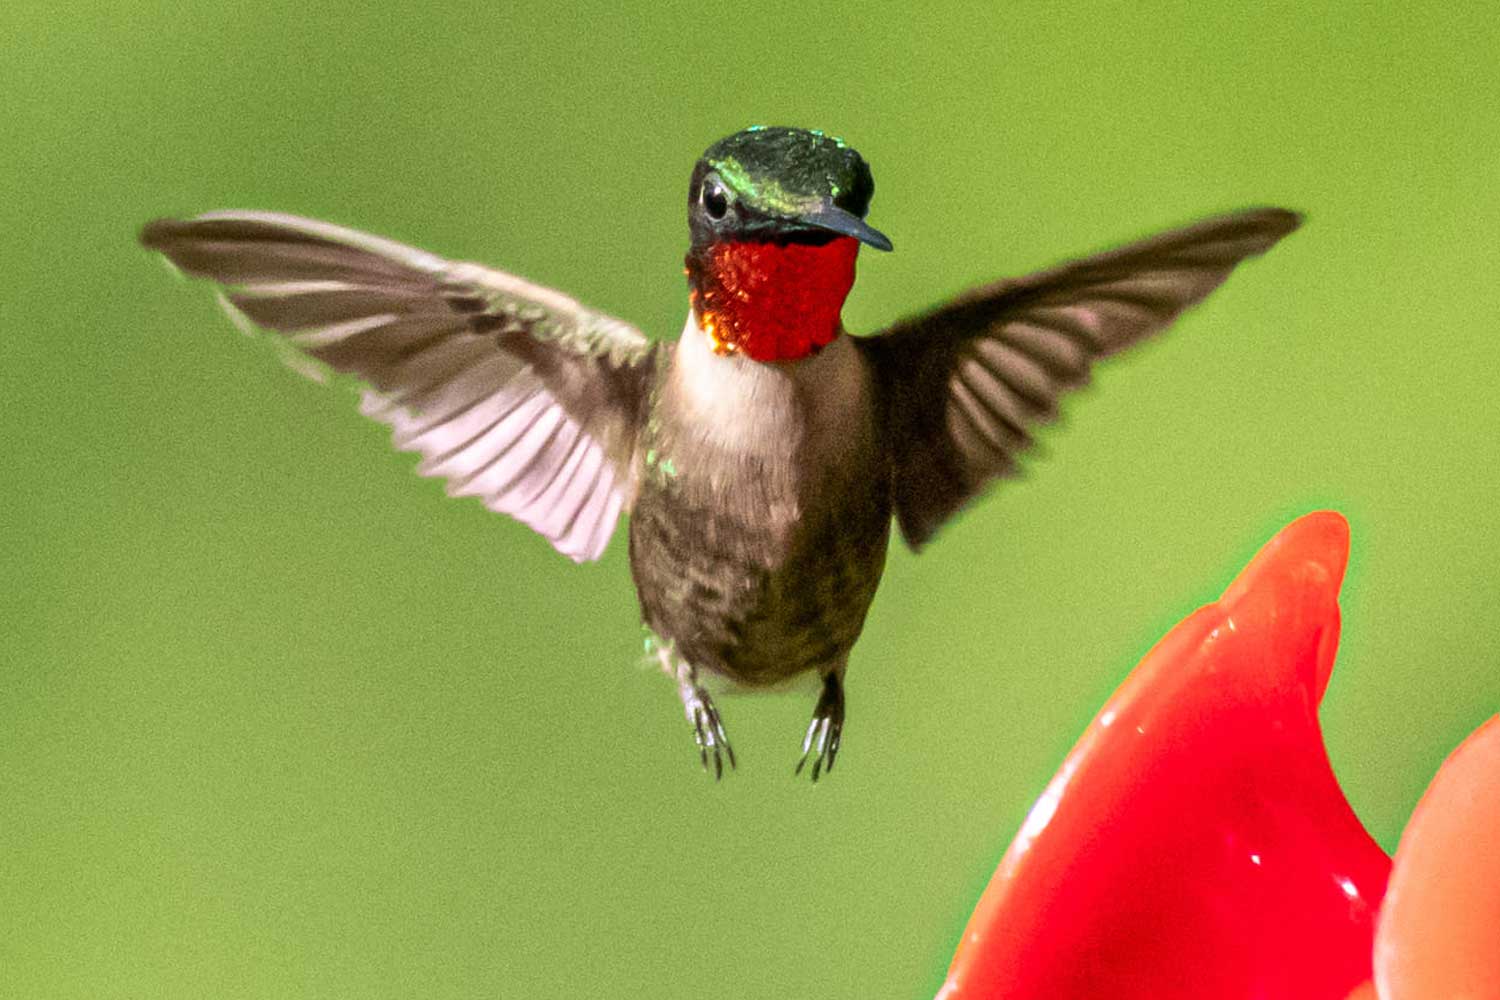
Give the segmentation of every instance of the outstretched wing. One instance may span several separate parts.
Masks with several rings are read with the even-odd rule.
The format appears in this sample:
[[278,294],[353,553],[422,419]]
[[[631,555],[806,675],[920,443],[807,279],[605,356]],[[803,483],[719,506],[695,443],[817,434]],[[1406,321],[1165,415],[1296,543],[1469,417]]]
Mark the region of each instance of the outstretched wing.
[[399,243],[314,220],[273,213],[216,212],[185,220],[159,219],[144,227],[140,241],[188,272],[221,283],[226,305],[256,325],[285,335],[284,340],[314,360],[369,384],[360,411],[391,426],[396,447],[423,455],[419,473],[446,478],[449,495],[480,497],[488,507],[523,521],[576,561],[598,559],[633,492],[631,455],[658,352],[635,327],[591,311],[562,294],[478,265],[451,261]]
[[1223,282],[1239,261],[1264,252],[1300,224],[1298,214],[1269,207],[1214,218],[1033,275],[977,288],[926,314],[902,321],[877,335],[859,340],[874,365],[894,449],[893,492],[898,522],[909,545],[919,549],[948,517],[984,490],[992,479],[1014,473],[1017,455],[1031,443],[1030,426],[1053,419],[1060,394],[1087,382],[1092,363],[1161,330]]

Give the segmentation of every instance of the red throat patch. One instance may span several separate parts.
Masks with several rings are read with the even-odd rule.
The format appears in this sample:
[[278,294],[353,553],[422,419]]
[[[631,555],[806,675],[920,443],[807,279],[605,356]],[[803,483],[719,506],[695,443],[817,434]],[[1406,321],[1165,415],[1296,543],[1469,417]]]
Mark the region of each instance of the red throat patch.
[[708,335],[717,354],[742,353],[756,361],[792,361],[808,357],[839,336],[841,309],[853,282],[859,244],[852,238],[840,237],[821,245],[736,242],[711,245],[700,260],[689,259],[692,301],[700,328]]

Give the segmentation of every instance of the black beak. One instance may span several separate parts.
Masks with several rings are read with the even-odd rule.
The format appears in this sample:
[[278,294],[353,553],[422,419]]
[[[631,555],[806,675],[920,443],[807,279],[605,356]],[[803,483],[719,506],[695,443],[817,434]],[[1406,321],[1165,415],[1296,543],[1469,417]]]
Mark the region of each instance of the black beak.
[[860,217],[829,202],[825,202],[817,208],[796,217],[799,223],[854,238],[876,249],[889,252],[894,248],[891,242],[884,234],[865,223]]

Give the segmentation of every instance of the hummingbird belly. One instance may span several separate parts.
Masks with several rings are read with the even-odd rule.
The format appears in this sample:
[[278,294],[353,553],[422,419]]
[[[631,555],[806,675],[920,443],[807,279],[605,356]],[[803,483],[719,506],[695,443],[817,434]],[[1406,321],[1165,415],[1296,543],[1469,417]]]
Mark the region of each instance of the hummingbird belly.
[[860,354],[845,335],[809,361],[776,366],[711,354],[701,333],[691,328],[680,342],[672,371],[663,383],[643,452],[643,467],[629,525],[631,565],[646,624],[692,666],[749,686],[774,685],[804,672],[840,670],[859,633],[883,571],[892,515],[887,460],[875,429],[869,379]]
[[691,665],[748,686],[774,685],[806,671],[826,672],[841,667],[860,632],[883,570],[889,531],[889,507],[875,491],[819,511],[815,517],[792,525],[736,516],[736,512],[696,505],[665,492],[643,491],[630,525],[631,562],[645,623]]

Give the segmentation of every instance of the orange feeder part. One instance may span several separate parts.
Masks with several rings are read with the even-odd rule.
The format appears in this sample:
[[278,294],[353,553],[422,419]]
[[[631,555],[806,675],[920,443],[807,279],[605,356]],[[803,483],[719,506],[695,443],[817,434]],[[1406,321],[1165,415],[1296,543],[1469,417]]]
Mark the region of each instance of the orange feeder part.
[[1418,805],[1401,838],[1381,916],[1374,951],[1375,979],[1381,1000],[1432,1000],[1451,997],[1466,1000],[1500,1000],[1500,715],[1476,730],[1444,763]]

